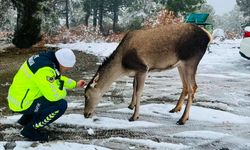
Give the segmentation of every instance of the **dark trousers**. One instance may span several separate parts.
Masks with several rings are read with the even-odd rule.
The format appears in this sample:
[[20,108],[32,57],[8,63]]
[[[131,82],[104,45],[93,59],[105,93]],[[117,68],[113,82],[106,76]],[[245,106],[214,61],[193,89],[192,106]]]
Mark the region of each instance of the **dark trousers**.
[[45,97],[41,97],[37,99],[36,99],[31,106],[31,107],[24,111],[20,112],[21,114],[22,112],[23,116],[31,116],[33,117],[30,123],[32,124],[34,128],[41,128],[53,122],[61,116],[63,115],[67,108],[67,101],[63,99],[60,100],[55,102],[48,101]]

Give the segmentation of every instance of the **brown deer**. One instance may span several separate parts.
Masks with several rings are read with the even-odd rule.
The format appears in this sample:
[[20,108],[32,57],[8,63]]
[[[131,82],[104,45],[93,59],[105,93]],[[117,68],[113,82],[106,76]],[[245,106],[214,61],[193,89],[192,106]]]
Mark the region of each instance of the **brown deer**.
[[174,24],[146,30],[140,30],[128,32],[124,37],[114,52],[107,58],[103,62],[98,69],[96,73],[85,89],[85,102],[84,115],[86,118],[91,117],[94,110],[103,95],[117,78],[124,75],[134,75],[133,86],[133,91],[132,100],[129,106],[130,110],[135,108],[133,115],[129,120],[132,121],[139,119],[139,113],[140,99],[143,89],[145,80],[148,72],[160,71],[177,67],[183,84],[183,88],[176,107],[169,111],[172,113],[177,112],[181,110],[185,97],[188,96],[186,107],[184,113],[177,123],[177,124],[182,125],[189,119],[189,112],[197,87],[195,77],[197,67],[204,54],[211,39],[211,35],[204,29],[192,24],[182,23],[184,24]]

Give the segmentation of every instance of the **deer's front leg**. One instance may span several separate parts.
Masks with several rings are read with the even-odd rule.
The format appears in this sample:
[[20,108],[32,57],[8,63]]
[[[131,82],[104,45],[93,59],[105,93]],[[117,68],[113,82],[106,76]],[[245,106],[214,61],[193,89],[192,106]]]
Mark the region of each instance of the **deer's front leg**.
[[127,107],[132,110],[133,110],[136,104],[136,89],[137,83],[136,78],[134,75],[133,86],[133,93],[131,102],[129,106]]
[[139,119],[139,115],[140,99],[144,86],[144,84],[146,77],[146,72],[144,73],[136,73],[135,77],[136,83],[135,89],[134,93],[136,102],[135,107],[136,105],[134,112],[134,113],[130,119],[128,120],[130,121],[134,121],[138,119]]

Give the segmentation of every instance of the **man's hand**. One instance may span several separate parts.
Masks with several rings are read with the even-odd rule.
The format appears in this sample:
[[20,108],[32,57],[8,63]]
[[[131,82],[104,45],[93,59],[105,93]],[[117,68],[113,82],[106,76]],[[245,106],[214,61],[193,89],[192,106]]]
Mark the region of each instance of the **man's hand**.
[[86,83],[84,80],[79,80],[77,83],[76,87],[79,88],[83,88]]

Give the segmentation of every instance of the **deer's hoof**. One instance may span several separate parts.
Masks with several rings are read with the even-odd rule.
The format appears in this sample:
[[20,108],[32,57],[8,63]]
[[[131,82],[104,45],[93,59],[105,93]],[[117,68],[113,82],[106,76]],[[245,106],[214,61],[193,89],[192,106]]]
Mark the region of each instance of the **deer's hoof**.
[[170,113],[175,113],[175,109],[173,109],[168,112]]
[[136,118],[132,117],[129,119],[130,122],[135,121],[139,119],[139,117],[134,117]]
[[189,121],[189,117],[185,119],[181,118],[175,123],[178,125],[184,125],[185,124],[188,119]]
[[168,112],[173,113],[178,112],[182,109],[180,109],[175,108],[171,110]]
[[175,123],[178,125],[184,125],[186,123],[181,120],[179,120]]
[[128,108],[132,110],[134,109],[134,105],[129,105]]

